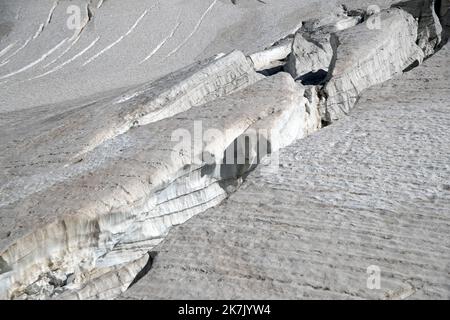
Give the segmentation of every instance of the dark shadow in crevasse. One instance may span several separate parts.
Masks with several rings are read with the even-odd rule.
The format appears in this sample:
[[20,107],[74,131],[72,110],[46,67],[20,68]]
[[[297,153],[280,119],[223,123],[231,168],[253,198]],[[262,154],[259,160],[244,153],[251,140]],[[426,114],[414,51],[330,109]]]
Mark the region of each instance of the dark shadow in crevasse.
[[313,73],[312,71],[306,74],[305,74],[298,78],[302,85],[319,85],[325,82],[325,80],[328,74],[326,70],[321,69]]
[[248,136],[253,134],[245,132],[234,140],[226,149],[223,153],[222,160],[216,163],[213,156],[209,154],[203,154],[203,160],[205,164],[201,169],[201,176],[208,175],[217,178],[220,187],[228,192],[235,190],[239,184],[239,179],[245,180],[249,173],[253,171],[260,163],[263,157],[272,153],[272,145],[270,141],[266,139],[264,135],[256,134],[256,139]]
[[153,263],[158,253],[159,252],[154,251],[150,251],[149,253],[148,251],[149,257],[149,258],[146,264],[138,273],[135,277],[131,284],[129,285],[128,289],[138,282],[141,279],[151,270]]

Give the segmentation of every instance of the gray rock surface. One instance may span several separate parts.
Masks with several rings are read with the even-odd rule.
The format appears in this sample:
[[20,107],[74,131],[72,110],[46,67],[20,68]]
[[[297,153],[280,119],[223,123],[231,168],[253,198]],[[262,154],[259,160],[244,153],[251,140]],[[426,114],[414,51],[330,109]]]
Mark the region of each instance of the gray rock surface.
[[[449,116],[450,106],[449,67],[450,49],[448,45],[418,68],[400,77],[369,89],[362,96],[355,110],[346,118],[280,151],[280,170],[274,173],[261,166],[249,175],[243,186],[221,205],[193,218],[170,233],[166,240],[156,248],[158,252],[152,270],[121,297],[127,299],[170,298],[205,299],[336,298],[351,299],[450,298],[450,240],[448,236],[450,225],[450,157]],[[376,265],[381,269],[381,289],[369,290],[367,286],[367,267]]]

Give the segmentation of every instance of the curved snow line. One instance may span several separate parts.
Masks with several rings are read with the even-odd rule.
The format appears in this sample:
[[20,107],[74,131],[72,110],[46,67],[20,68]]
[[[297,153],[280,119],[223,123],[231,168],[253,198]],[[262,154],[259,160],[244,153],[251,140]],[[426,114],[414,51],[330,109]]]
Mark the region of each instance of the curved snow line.
[[33,39],[35,39],[40,35],[44,28],[44,24],[40,24],[40,26],[39,26],[37,31],[33,37]]
[[105,0],[99,0],[99,1],[96,8],[99,9],[102,5],[104,1]]
[[45,26],[48,26],[49,25],[51,21],[55,10],[57,6],[59,1],[57,0],[55,1],[54,2],[52,8],[51,8],[46,21],[45,24]]
[[65,66],[66,65],[74,61],[80,57],[92,47],[93,47],[100,38],[101,37],[98,37],[92,42],[84,49],[70,59],[57,66],[50,70],[42,74],[32,78],[28,79],[29,80],[37,79],[45,76],[59,70]]
[[77,43],[81,36],[82,35],[78,35],[75,39],[76,40],[71,41],[70,45],[58,56],[54,59],[42,67],[44,69],[58,61],[61,58],[69,51],[73,48],[73,46]]
[[91,19],[90,20],[89,13],[89,4],[86,4],[85,8],[86,12],[86,17],[83,21],[81,27],[77,29],[69,40],[70,41],[70,45],[58,56],[54,59],[42,67],[44,68],[44,69],[55,63],[71,50],[76,43],[78,42],[81,37],[82,33],[87,26]]
[[203,21],[207,14],[210,12],[217,2],[217,0],[214,0],[210,5],[204,12],[201,16],[191,33],[190,33],[188,37],[185,38],[183,42],[168,54],[167,57],[169,57],[174,54],[189,41],[192,36],[196,33]]
[[160,49],[166,42],[172,38],[179,27],[181,23],[182,22],[178,22],[167,37],[164,38],[155,48],[147,57],[143,59],[140,63],[141,64],[148,60],[149,59],[160,50]]
[[33,38],[34,37],[30,37],[24,42],[25,43],[16,50],[8,56],[3,59],[1,64],[0,65],[0,66],[4,65],[9,62],[9,60],[17,54],[28,45],[28,44]]
[[148,10],[145,10],[143,14],[138,18],[133,26],[129,29],[125,35],[126,36],[128,36],[137,26],[140,22],[145,16],[148,12]]
[[145,10],[143,14],[139,17],[133,25],[125,34],[120,37],[115,41],[93,56],[84,63],[83,66],[85,66],[93,61],[119,43],[133,31],[148,12],[148,10]]
[[13,47],[14,47],[17,42],[17,41],[15,42],[10,44],[6,47],[0,51],[0,57],[4,55]]
[[58,44],[43,55],[38,59],[31,63],[18,70],[12,72],[8,74],[1,76],[0,75],[0,80],[2,80],[10,77],[23,72],[31,68],[44,60],[61,46],[67,41],[67,38],[63,40]]
[[[27,39],[21,47],[20,47],[10,55],[2,60],[0,67],[7,64],[12,57],[13,57],[26,47],[30,41],[36,39],[41,33],[44,29],[51,21],[55,10],[58,4],[59,0],[58,0],[53,3],[53,5],[51,9],[44,24],[40,24],[36,33],[31,37]],[[3,54],[0,53],[0,58]]]
[[55,1],[50,9],[49,13],[47,17],[46,21],[39,26],[37,31],[34,36],[33,39],[36,39],[50,23],[53,16],[53,14],[57,6],[59,1]]

